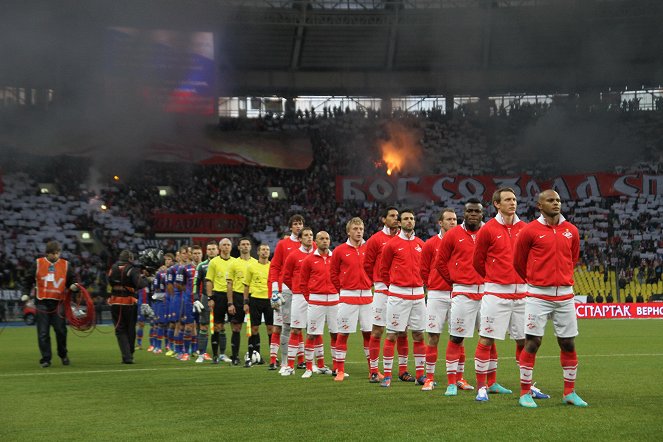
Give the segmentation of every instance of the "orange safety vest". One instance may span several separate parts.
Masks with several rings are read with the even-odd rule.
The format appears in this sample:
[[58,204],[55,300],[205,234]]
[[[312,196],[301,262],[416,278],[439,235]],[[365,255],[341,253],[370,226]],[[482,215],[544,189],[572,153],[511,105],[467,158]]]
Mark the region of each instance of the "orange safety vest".
[[[108,305],[133,305],[137,303],[137,299],[134,294],[136,289],[126,286],[121,286],[122,290],[126,291],[128,293],[124,296],[120,296],[112,295],[108,298]],[[121,282],[129,274],[125,274],[125,268],[127,264],[119,266],[120,278]],[[113,267],[108,273],[109,277],[110,277],[113,270]]]
[[35,278],[36,282],[36,293],[37,299],[41,300],[48,299],[60,301],[64,299],[65,291],[68,288],[66,283],[68,267],[68,262],[63,259],[59,259],[53,264],[44,257],[36,260],[37,265]]

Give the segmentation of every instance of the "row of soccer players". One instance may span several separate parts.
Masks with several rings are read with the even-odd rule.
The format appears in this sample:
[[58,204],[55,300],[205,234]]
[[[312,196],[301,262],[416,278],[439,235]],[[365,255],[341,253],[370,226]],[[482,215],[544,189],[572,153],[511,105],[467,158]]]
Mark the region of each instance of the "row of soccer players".
[[[390,385],[395,344],[400,348],[400,379],[421,383],[424,391],[433,389],[439,335],[445,320],[449,317],[450,338],[446,354],[448,387],[445,395],[455,396],[458,385],[467,385],[458,377],[463,363],[463,339],[473,335],[476,318],[481,317],[480,338],[475,355],[478,389],[477,400],[488,400],[487,392],[510,393],[494,381],[498,362],[493,339],[504,339],[507,328],[517,343],[516,355],[521,366],[521,406],[536,406],[532,398],[545,396],[531,384],[531,373],[547,316],[552,314],[560,347],[565,379],[564,401],[580,405],[585,403],[573,392],[577,364],[574,345],[577,326],[573,310],[572,271],[579,252],[578,230],[562,217],[559,196],[553,191],[541,192],[538,204],[542,215],[529,230],[544,234],[527,236],[529,242],[517,241],[525,225],[515,214],[516,198],[512,189],[499,189],[492,200],[499,214],[482,228],[483,207],[479,201],[470,199],[465,206],[464,223],[456,227],[454,210],[445,209],[440,216],[441,232],[424,244],[414,233],[414,213],[406,211],[388,208],[382,217],[385,228],[363,243],[363,222],[355,218],[348,223],[348,241],[330,254],[328,233],[320,232],[316,235],[317,249],[313,244],[313,231],[304,228],[304,219],[297,215],[290,219],[291,236],[278,243],[270,268],[262,258],[272,291],[272,304],[276,309],[270,342],[270,368],[274,368],[280,340],[283,353],[281,374],[293,374],[294,360],[303,343],[301,330],[308,327],[307,349],[308,369],[304,377],[311,376],[313,354],[322,350],[321,334],[325,321],[331,331],[336,330],[332,345],[338,372],[334,379],[343,380],[347,335],[355,330],[359,321],[364,337],[364,348],[369,362],[370,380],[386,387]],[[223,324],[227,315],[233,327],[233,362],[238,365],[239,332],[242,313],[261,309],[260,318],[270,312],[265,296],[260,304],[251,309],[250,280],[242,280],[245,293],[233,292],[233,259],[229,256],[231,244],[227,239],[221,241],[219,256],[207,261],[207,272],[199,265],[198,279],[206,279],[207,306],[202,290],[193,290],[201,296],[190,303],[199,317],[202,339],[206,337],[207,314],[211,309],[215,316],[211,347],[217,359],[224,349]],[[416,370],[415,378],[405,372],[407,349],[405,331],[412,330]],[[381,335],[387,329],[383,359],[384,377],[377,369]],[[178,273],[174,272],[169,306],[177,296]],[[182,314],[185,339],[189,314],[186,310]],[[423,343],[423,329],[429,332],[428,346]],[[256,349],[257,332],[248,346]],[[428,306],[424,300],[424,284],[428,289]],[[336,321],[330,321],[333,310],[338,310]],[[179,326],[171,321],[174,337]]]
[[[577,361],[574,338],[577,334],[577,322],[573,303],[573,268],[579,257],[578,229],[562,216],[560,196],[553,189],[541,192],[537,204],[542,216],[527,225],[517,217],[515,191],[503,187],[494,193],[492,202],[498,212],[495,218],[483,224],[483,204],[473,198],[465,204],[462,224],[457,226],[453,209],[444,209],[439,219],[440,233],[425,243],[414,234],[415,214],[410,210],[387,209],[383,216],[384,228],[365,242],[363,220],[354,217],[347,225],[348,241],[331,252],[329,234],[324,231],[317,232],[313,245],[313,231],[304,226],[304,219],[297,214],[290,219],[291,235],[278,243],[270,267],[269,278],[277,328],[272,335],[271,365],[275,363],[275,349],[280,334],[288,349],[282,360],[288,362],[280,371],[283,376],[293,375],[295,357],[303,342],[302,329],[307,329],[306,350],[307,370],[302,377],[311,377],[316,352],[319,372],[327,372],[322,355],[322,332],[326,324],[332,334],[332,347],[337,381],[344,380],[348,333],[355,333],[358,323],[364,336],[364,348],[369,367],[369,381],[388,388],[391,384],[394,350],[400,340],[399,355],[407,355],[406,330],[411,330],[416,373],[413,378],[404,369],[408,364],[399,364],[399,379],[419,383],[424,391],[434,390],[438,341],[444,322],[448,319],[450,336],[446,351],[447,396],[455,396],[462,376],[463,340],[473,336],[478,321],[479,339],[474,358],[477,384],[477,401],[487,401],[489,393],[508,394],[512,392],[496,382],[498,356],[494,340],[505,338],[507,330],[516,343],[516,357],[520,367],[520,406],[536,408],[535,398],[549,398],[533,385],[532,376],[535,359],[548,317],[552,318],[559,345],[564,379],[563,402],[578,406],[588,405],[575,392]],[[381,335],[385,332],[382,375],[378,370]],[[424,343],[424,330],[428,332],[428,345]]]
[[[271,324],[272,311],[269,301],[267,286],[270,249],[268,245],[262,244],[258,250],[258,259],[251,257],[251,241],[243,237],[239,242],[240,257],[236,258],[230,256],[232,245],[229,239],[222,239],[218,245],[213,241],[206,245],[206,260],[202,261],[203,254],[200,246],[182,246],[175,255],[167,253],[164,258],[164,264],[156,273],[151,290],[143,290],[139,295],[139,304],[150,303],[154,314],[151,320],[149,351],[158,354],[164,353],[187,362],[193,355],[197,355],[196,362],[201,363],[205,361],[239,363],[240,330],[246,314],[250,312],[253,319],[253,335],[249,340],[249,351],[260,354],[260,340],[258,329],[264,314],[266,324]],[[209,273],[211,279],[221,274],[224,280],[223,300],[218,296],[208,298],[206,290],[206,277]],[[137,331],[137,346],[141,349],[145,319],[139,307]],[[231,348],[231,358],[226,357],[226,337],[224,327],[224,322],[230,322],[232,327]],[[207,352],[210,318],[216,318],[212,338],[213,359]],[[229,298],[237,303],[227,309]]]

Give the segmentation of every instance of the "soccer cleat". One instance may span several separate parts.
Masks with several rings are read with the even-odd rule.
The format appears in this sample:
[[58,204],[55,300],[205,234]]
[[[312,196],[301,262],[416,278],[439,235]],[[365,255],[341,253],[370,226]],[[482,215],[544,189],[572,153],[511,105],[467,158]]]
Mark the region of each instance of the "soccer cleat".
[[306,379],[311,378],[313,373],[314,372],[310,370],[306,370],[301,377],[301,378]]
[[277,365],[273,363],[270,363],[268,367],[269,372],[270,371],[274,371],[277,370]]
[[379,373],[371,373],[369,379],[369,383],[380,383],[381,381],[381,379],[379,377]]
[[568,404],[580,407],[587,407],[589,403],[587,403],[583,400],[573,391],[572,393],[568,394],[563,397],[562,402]]
[[205,360],[203,356],[204,355],[199,355],[195,361],[195,363],[203,363]]
[[[336,377],[337,375],[337,370],[333,370],[332,372],[331,370],[331,375],[332,377]],[[344,377],[346,378],[350,376],[349,374],[344,372]]]
[[496,381],[495,383],[488,387],[488,393],[493,394],[512,394],[512,390],[503,387],[499,384]]
[[334,376],[334,381],[338,382],[342,382],[345,378],[345,373],[342,371],[338,371],[335,377]]
[[221,354],[219,357],[219,361],[222,362],[232,363],[232,359],[225,355],[226,354]]
[[406,371],[399,375],[399,379],[403,382],[415,382],[415,378]]
[[61,359],[62,365],[67,366],[69,366],[70,365],[70,361],[68,357],[66,356],[62,358]]
[[531,386],[530,393],[534,399],[549,399],[550,395],[543,393],[539,388],[535,387],[536,383],[535,383]]
[[530,394],[523,394],[519,399],[519,405],[526,408],[537,408],[538,406],[535,402]]
[[279,374],[281,374],[281,375],[285,372],[288,367],[287,365],[282,365],[284,366],[281,366],[279,370]]
[[214,356],[212,359],[212,364],[219,364],[219,358],[218,356]]
[[488,395],[487,389],[484,385],[483,387],[479,388],[475,399],[476,401],[485,402],[489,400]]
[[155,349],[156,348],[152,345],[150,345],[147,349],[146,351],[149,352],[153,352]]
[[40,364],[42,368],[47,368],[51,366],[51,363],[48,361],[43,361],[45,362],[41,362]]
[[462,378],[456,382],[456,386],[460,389],[465,391],[469,391],[474,390],[474,386],[470,385],[464,378]]
[[416,379],[415,385],[423,385],[425,384],[427,380],[426,376],[423,375]]
[[300,362],[302,363],[297,364],[296,368],[299,369],[307,370],[306,369],[306,363],[304,362]]
[[332,374],[332,370],[328,367],[326,366],[322,366],[324,367],[314,367],[313,371],[317,374],[327,375],[331,375]]
[[138,345],[136,345],[135,348],[136,351],[138,351],[142,350],[142,346]]
[[162,354],[163,352],[163,350],[159,348],[157,348],[152,352],[155,354]]
[[286,366],[282,373],[281,372],[281,376],[285,376],[283,377],[294,375],[295,371],[294,369],[287,366]]
[[391,383],[391,377],[386,375],[380,383],[380,386],[383,387],[387,388],[390,387]]
[[209,354],[205,353],[201,355],[203,357],[204,361],[211,361],[212,359]]
[[231,360],[231,364],[234,366],[236,366],[240,365],[240,363],[239,358],[234,358]]
[[435,382],[431,379],[426,379],[421,389],[421,391],[432,391],[435,387]]
[[183,353],[179,359],[181,361],[185,361],[185,362],[190,360],[190,355],[187,353]]
[[168,348],[165,354],[165,356],[172,356],[176,353],[173,350],[169,349]]
[[449,384],[444,394],[446,396],[457,396],[457,385],[455,384]]

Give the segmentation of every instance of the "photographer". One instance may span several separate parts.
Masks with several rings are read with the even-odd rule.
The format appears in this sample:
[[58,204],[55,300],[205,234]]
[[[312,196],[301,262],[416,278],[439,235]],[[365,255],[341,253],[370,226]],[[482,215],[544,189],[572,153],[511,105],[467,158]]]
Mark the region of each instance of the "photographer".
[[[134,364],[133,354],[135,347],[137,312],[137,291],[148,286],[149,281],[143,268],[132,263],[134,258],[133,254],[128,250],[124,250],[120,253],[118,261],[111,268],[109,272],[109,284],[111,288],[111,295],[108,301],[111,307],[111,312],[115,329],[115,333],[122,356],[122,364]],[[149,304],[143,304],[141,308],[146,316],[151,316],[152,312]]]

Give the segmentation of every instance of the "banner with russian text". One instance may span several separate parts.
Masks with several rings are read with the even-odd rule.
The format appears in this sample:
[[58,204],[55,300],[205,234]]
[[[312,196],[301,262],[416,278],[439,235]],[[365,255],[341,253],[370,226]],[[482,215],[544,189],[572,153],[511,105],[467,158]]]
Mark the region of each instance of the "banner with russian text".
[[235,233],[241,233],[246,227],[247,221],[246,217],[239,215],[217,214],[155,214],[153,217],[153,229],[155,233],[208,233],[212,234]]
[[578,319],[618,319],[641,318],[663,318],[663,303],[658,303],[634,303],[612,304],[576,303],[575,308]]
[[489,202],[495,189],[502,187],[510,187],[514,189],[518,197],[535,197],[541,190],[552,188],[558,192],[563,201],[582,199],[589,197],[663,195],[663,175],[595,173],[580,175],[562,175],[550,180],[538,180],[528,175],[512,176],[453,176],[437,175],[404,177],[388,176],[336,176],[336,200],[339,202],[347,200],[394,201],[405,200],[438,201],[475,198]]

